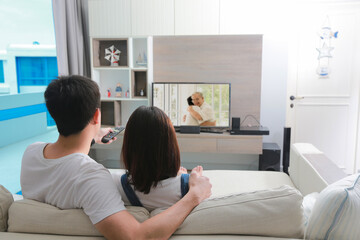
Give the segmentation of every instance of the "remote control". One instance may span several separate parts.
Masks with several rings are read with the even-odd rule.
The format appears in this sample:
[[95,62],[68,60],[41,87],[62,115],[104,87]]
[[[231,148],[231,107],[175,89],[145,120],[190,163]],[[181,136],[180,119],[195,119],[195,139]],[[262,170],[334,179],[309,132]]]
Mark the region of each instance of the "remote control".
[[103,142],[101,143],[107,143],[117,135],[125,129],[125,127],[121,126],[117,127],[116,126],[113,130],[113,132],[110,132],[103,137],[101,141]]

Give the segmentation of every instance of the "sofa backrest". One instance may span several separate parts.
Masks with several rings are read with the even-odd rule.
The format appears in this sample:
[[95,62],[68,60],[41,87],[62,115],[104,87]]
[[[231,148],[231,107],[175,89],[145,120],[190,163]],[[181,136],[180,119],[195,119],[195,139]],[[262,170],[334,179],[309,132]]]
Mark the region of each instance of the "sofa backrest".
[[4,187],[1,184],[0,186],[0,232],[3,232],[7,230],[8,211],[8,210],[10,206],[14,201],[14,200],[11,193]]
[[[88,216],[84,213],[82,209],[66,209],[62,210],[54,206],[36,201],[27,199],[16,201],[9,207],[8,230],[10,232],[37,233],[50,234],[70,235],[89,236],[103,236],[97,230],[91,222]],[[142,222],[148,219],[150,215],[148,211],[144,208],[139,207],[127,206],[127,210],[131,214],[140,222]]]
[[[299,191],[289,186],[285,185],[277,188],[255,191],[251,192],[230,194],[220,197],[211,198],[203,202],[193,210],[175,234],[187,235],[212,234],[228,234],[257,235],[275,237],[279,237],[302,238],[304,231],[304,221],[302,207],[302,196]],[[12,232],[53,234],[87,236],[101,236],[81,209],[75,209],[61,210],[53,206],[31,200],[25,199],[26,200],[15,201],[9,209],[8,232]],[[149,218],[150,215],[145,208],[137,207],[127,206],[127,210],[141,222]],[[151,216],[162,211],[158,208],[152,212]]]

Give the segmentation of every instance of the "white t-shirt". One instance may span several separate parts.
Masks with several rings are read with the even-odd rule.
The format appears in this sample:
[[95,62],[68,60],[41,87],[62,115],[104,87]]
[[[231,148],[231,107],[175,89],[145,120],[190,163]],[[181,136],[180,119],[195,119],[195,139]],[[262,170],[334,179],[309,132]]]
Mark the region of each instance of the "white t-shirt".
[[62,209],[83,208],[84,212],[88,215],[92,223],[95,224],[107,217],[119,211],[125,210],[125,206],[108,170],[85,154],[79,153],[72,154],[56,159],[44,159],[43,151],[47,143],[38,142],[31,145],[27,148],[23,156],[21,170],[21,179],[20,177],[22,192],[24,197],[53,205]]
[[202,118],[202,120],[198,122],[200,122],[201,123],[206,121],[210,121],[211,122],[215,121],[215,117],[213,109],[210,105],[205,102],[203,102],[203,103],[200,107],[200,111],[198,112]]
[[[187,112],[185,121],[184,125],[197,126],[200,124],[198,120],[191,115],[190,112]],[[195,105],[192,106],[192,107],[194,111],[199,113],[201,111],[200,107],[199,107]]]
[[[151,189],[148,195],[141,192],[135,190],[135,193],[144,207],[149,211],[151,211],[157,208],[167,208],[173,205],[181,199],[181,175],[163,180],[158,183],[157,187]],[[131,205],[131,204],[126,195],[123,189],[121,182],[121,177],[124,173],[114,172],[116,173],[112,173],[113,179],[117,186],[117,188],[120,193],[125,205]],[[134,186],[130,184],[130,185],[134,190]]]

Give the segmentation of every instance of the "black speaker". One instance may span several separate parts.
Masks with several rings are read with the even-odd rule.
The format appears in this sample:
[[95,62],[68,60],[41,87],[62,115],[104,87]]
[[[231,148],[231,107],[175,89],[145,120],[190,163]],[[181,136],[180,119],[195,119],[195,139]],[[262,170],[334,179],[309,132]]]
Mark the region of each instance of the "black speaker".
[[283,146],[283,172],[286,172],[284,173],[289,174],[288,169],[289,165],[290,151],[291,131],[291,128],[285,127],[284,129]]
[[180,133],[187,133],[196,134],[200,134],[200,126],[180,126]]
[[259,157],[259,170],[266,171],[280,171],[280,160],[281,150],[277,144],[275,143],[263,143],[263,152]]
[[232,120],[232,130],[239,130],[240,128],[240,118],[236,117],[233,117]]

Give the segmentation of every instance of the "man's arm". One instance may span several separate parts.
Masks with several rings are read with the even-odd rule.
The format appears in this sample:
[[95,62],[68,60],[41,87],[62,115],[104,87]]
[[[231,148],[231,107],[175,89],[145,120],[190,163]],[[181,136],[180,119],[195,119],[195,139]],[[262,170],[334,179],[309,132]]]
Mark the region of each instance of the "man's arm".
[[211,185],[208,178],[200,175],[200,173],[193,171],[190,176],[189,191],[180,201],[163,212],[149,219],[142,223],[139,223],[131,214],[126,211],[122,211],[114,214],[104,219],[94,226],[109,240],[118,239],[167,239],[174,233],[194,207],[198,205],[202,201],[211,195]]
[[202,126],[216,126],[216,121],[210,122],[212,121],[207,121],[203,122],[199,125]]

